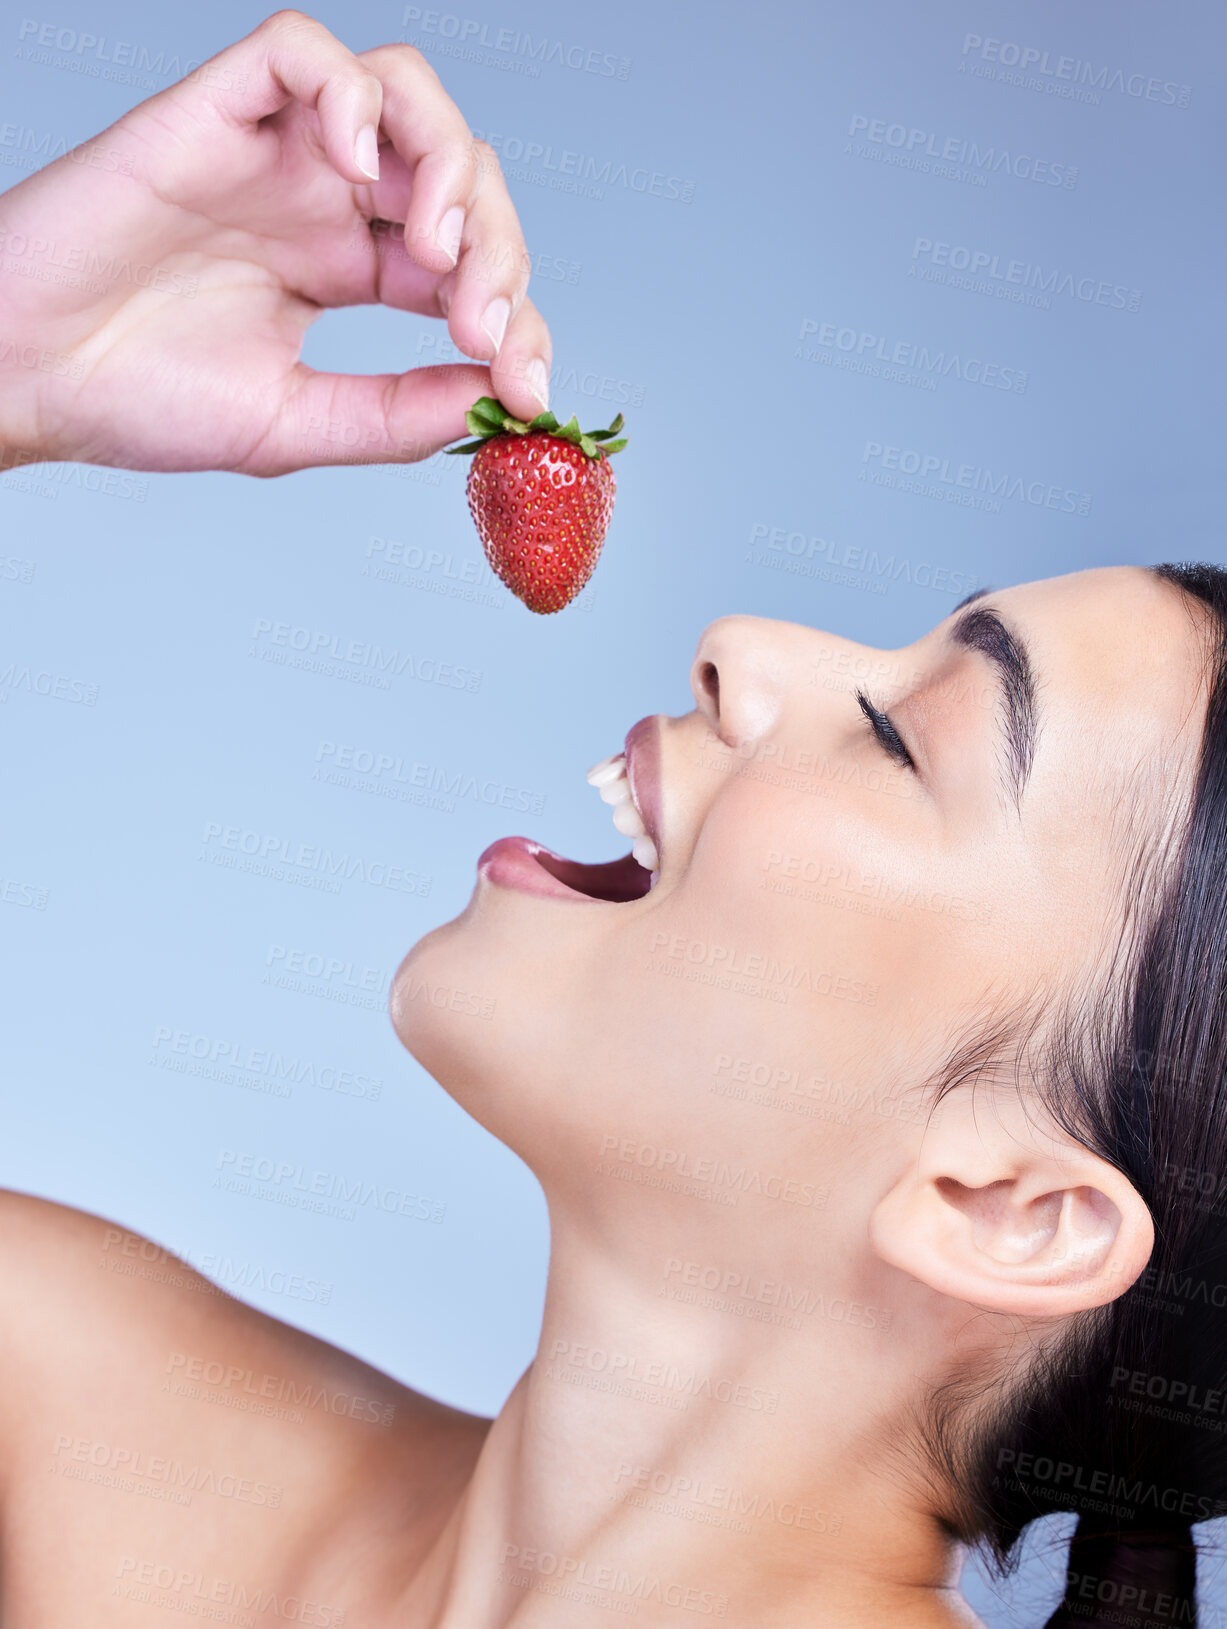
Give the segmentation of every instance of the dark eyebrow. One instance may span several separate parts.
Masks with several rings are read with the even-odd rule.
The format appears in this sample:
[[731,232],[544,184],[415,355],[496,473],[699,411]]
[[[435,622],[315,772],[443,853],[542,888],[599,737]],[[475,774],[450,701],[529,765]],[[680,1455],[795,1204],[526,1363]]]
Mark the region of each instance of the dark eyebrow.
[[[954,643],[980,653],[995,665],[1006,719],[1007,771],[1015,808],[1019,806],[1033,762],[1037,732],[1034,676],[1027,647],[1020,637],[1010,630],[995,610],[983,607],[959,617],[949,634]],[[969,600],[982,598],[989,590],[978,590]]]
[[994,590],[988,587],[982,587],[974,590],[970,593],[954,607],[952,614],[956,614],[972,603],[986,596]]

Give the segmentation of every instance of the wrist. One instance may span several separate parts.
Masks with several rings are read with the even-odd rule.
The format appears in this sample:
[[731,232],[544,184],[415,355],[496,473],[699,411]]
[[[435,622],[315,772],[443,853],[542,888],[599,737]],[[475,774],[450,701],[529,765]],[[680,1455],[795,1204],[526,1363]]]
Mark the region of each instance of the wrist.
[[7,470],[34,463],[47,461],[55,456],[45,444],[40,425],[44,417],[40,410],[38,383],[31,376],[32,370],[19,359],[22,355],[36,352],[41,348],[33,341],[16,341],[0,333],[0,469]]
[[[20,276],[6,264],[0,271],[0,425],[0,466],[7,469],[64,456],[47,443],[46,425],[62,422],[71,394],[77,390],[86,370],[84,357],[68,354],[52,337],[64,330],[57,318],[54,288],[31,276]],[[18,235],[11,225],[11,209],[0,213],[0,241],[6,244]],[[44,241],[23,227],[20,235],[23,242]]]

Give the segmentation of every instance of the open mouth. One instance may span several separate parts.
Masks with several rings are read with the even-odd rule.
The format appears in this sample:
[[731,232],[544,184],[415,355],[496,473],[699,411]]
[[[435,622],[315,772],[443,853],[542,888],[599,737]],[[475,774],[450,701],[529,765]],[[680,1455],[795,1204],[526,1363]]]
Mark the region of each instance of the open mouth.
[[632,854],[604,863],[585,864],[559,856],[542,848],[535,856],[536,863],[567,888],[593,899],[617,903],[624,903],[643,897],[652,887],[652,874],[641,865]]
[[612,861],[588,864],[561,856],[532,839],[518,836],[500,839],[484,851],[478,863],[479,874],[494,883],[520,891],[556,898],[625,904],[644,897],[655,885],[659,876],[660,803],[657,718],[641,719],[628,734],[625,751],[601,761],[588,772],[587,779],[611,810],[614,826],[632,845],[631,853]]
[[591,900],[624,904],[645,896],[653,885],[653,875],[630,854],[609,862],[586,864],[557,854],[530,838],[518,836],[501,838],[485,850],[478,862],[479,875],[496,884],[521,892],[576,901]]

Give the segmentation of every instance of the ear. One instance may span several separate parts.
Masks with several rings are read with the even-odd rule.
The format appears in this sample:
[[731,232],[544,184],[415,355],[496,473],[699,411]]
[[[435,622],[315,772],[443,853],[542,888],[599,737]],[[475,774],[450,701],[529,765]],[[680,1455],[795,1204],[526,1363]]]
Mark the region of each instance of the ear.
[[1151,1214],[1129,1179],[1106,1161],[1078,1145],[1022,1101],[1022,1094],[964,1087],[949,1095],[925,1134],[916,1160],[878,1204],[870,1220],[870,1240],[879,1257],[942,1294],[982,1308],[1025,1316],[1058,1317],[1109,1303],[1124,1293],[1145,1268],[1155,1242]]

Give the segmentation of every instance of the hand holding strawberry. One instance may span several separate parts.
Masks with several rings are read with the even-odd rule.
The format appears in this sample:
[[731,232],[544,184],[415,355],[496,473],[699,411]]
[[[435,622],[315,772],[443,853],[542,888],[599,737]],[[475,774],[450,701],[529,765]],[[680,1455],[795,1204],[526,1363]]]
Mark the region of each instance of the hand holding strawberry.
[[[71,370],[25,366],[22,346],[0,348],[0,465],[71,459],[135,470],[231,470],[263,478],[315,465],[422,460],[462,433],[464,408],[485,390],[501,396],[517,414],[531,415],[548,404],[549,330],[526,293],[532,263],[495,153],[477,141],[422,52],[401,42],[354,54],[319,22],[286,8],[172,86],[130,110],[94,142],[62,156],[0,195],[0,333],[79,364]],[[305,331],[328,309],[375,303],[445,321],[452,343],[473,362],[367,374],[319,372],[300,360]],[[50,277],[60,261],[89,274]]]
[[465,416],[469,430],[479,439],[446,450],[456,454],[475,453],[467,484],[469,506],[492,569],[529,609],[545,615],[562,609],[583,589],[593,573],[612,514],[616,481],[609,455],[626,447],[626,439],[614,439],[624,425],[621,413],[606,430],[582,433],[575,417],[562,427],[553,413],[546,411],[527,422],[513,418],[495,398],[482,397]]

